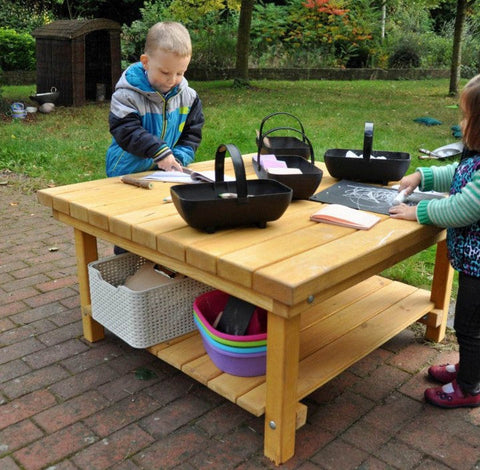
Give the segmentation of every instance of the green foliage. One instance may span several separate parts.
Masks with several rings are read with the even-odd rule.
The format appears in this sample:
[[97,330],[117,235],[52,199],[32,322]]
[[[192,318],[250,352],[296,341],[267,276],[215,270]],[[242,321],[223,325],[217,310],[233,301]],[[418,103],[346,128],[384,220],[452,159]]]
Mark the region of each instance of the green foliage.
[[[192,67],[214,70],[230,67],[234,67],[235,63],[236,38],[238,26],[238,13],[234,10],[227,11],[222,8],[215,9],[224,2],[215,1],[210,4],[203,14],[187,15],[187,8],[184,2],[169,2],[147,1],[141,11],[141,19],[132,22],[131,26],[124,26],[122,30],[122,54],[124,68],[130,63],[138,60],[143,51],[146,35],[149,28],[158,21],[182,21],[189,30],[192,40],[193,48]],[[189,6],[188,11],[192,12],[193,8]]]
[[169,9],[172,15],[179,21],[188,26],[192,23],[196,24],[198,20],[207,15],[214,13],[233,11],[238,12],[240,8],[241,0],[204,0],[200,2],[186,2],[183,0],[172,0],[169,6]]
[[147,33],[149,28],[159,21],[164,21],[175,20],[169,12],[168,8],[165,4],[166,2],[147,1],[144,2],[144,7],[140,9],[141,19],[133,21],[130,26],[123,24],[122,33],[122,65],[124,68],[129,64],[133,62],[138,61],[140,56],[143,52]]
[[219,70],[235,67],[236,55],[236,47],[238,23],[238,14],[234,12],[230,13],[227,18],[221,21],[218,14],[212,12],[201,18],[193,24],[190,25],[190,33],[192,38],[193,48],[193,55],[191,65],[193,67],[211,70]]
[[[380,1],[362,0],[287,0],[283,2],[256,2],[252,19],[249,63],[250,67],[294,67],[303,68],[326,67],[403,67],[449,68],[451,59],[455,4],[455,0],[389,0],[386,4],[385,38],[382,38],[382,13]],[[123,67],[136,60],[143,51],[144,40],[149,27],[159,20],[174,20],[183,22],[190,31],[194,47],[191,67],[207,70],[217,70],[234,67],[236,58],[236,39],[238,24],[238,0],[225,1],[187,2],[180,0],[147,0],[141,10],[141,19],[123,27],[122,46]],[[467,18],[463,52],[463,73],[471,75],[479,70],[480,44],[479,36],[480,7],[474,5]]]
[[252,25],[252,50],[258,57],[265,56],[273,57],[279,53],[285,54],[293,65],[310,67],[331,65],[344,66],[350,63],[363,66],[368,62],[369,50],[372,43],[372,25],[377,24],[372,21],[372,17],[377,15],[375,10],[364,8],[368,0],[362,0],[355,2],[343,2],[353,6],[351,15],[349,9],[341,9],[326,0],[320,0],[304,2],[303,0],[289,0],[285,6],[278,6],[271,4],[256,4]]
[[417,68],[420,66],[420,55],[416,46],[413,42],[409,41],[405,41],[397,46],[392,54],[389,59],[389,67],[394,69]]
[[462,77],[467,78],[471,78],[475,75],[480,72],[480,43],[479,39],[480,35],[480,11],[476,16],[474,15],[468,17],[465,25],[465,29],[462,52]]
[[26,5],[16,0],[2,0],[0,11],[0,23],[2,27],[12,29],[18,32],[30,33],[38,27],[46,23],[53,21],[54,17],[51,11],[46,8],[35,8],[35,5]]
[[0,28],[0,66],[4,71],[19,70],[35,70],[35,42],[33,37],[28,33],[17,33],[15,30],[11,29]]

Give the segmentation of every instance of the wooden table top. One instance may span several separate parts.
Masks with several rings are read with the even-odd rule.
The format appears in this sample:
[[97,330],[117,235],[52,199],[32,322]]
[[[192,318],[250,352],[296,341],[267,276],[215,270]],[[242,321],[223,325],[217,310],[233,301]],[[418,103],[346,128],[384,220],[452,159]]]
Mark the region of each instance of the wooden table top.
[[[219,288],[242,292],[258,305],[284,316],[292,316],[323,300],[436,243],[445,237],[444,230],[431,226],[422,226],[415,222],[392,219],[382,215],[379,223],[367,231],[313,222],[308,217],[322,206],[316,201],[294,200],[280,219],[268,223],[266,228],[246,227],[220,230],[212,234],[205,233],[190,227],[180,216],[172,203],[164,203],[164,198],[170,196],[170,183],[154,182],[153,189],[149,190],[122,183],[119,177],[115,177],[41,190],[37,196],[41,203],[52,208],[55,217],[88,233],[117,242],[126,240],[126,247],[143,248],[169,262],[172,268]],[[322,163],[316,163],[325,173],[317,192],[335,183]],[[247,178],[256,178],[249,154],[244,156]],[[213,170],[214,161],[195,163],[192,168],[200,170]],[[230,159],[225,160],[225,173],[234,176]]]

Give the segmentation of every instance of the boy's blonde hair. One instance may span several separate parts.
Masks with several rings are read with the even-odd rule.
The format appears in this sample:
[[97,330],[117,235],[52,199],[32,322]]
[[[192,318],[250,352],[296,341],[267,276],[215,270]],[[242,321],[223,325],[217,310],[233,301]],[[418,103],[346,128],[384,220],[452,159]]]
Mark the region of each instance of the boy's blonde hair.
[[466,84],[460,96],[460,106],[463,113],[462,128],[463,140],[466,146],[471,150],[480,151],[480,75],[477,75]]
[[192,55],[192,50],[191,39],[188,30],[181,24],[177,22],[159,22],[152,26],[149,30],[147,34],[145,46],[145,54],[152,54],[159,49],[165,52],[173,53],[181,57],[188,57]]

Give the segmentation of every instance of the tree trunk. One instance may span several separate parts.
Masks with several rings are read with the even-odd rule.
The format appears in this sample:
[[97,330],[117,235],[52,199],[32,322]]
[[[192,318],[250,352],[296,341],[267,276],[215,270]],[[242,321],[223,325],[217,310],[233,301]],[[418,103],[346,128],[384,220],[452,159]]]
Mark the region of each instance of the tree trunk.
[[242,0],[240,14],[238,31],[237,35],[236,58],[236,70],[234,82],[234,85],[239,86],[248,86],[248,64],[250,44],[250,34],[251,22],[255,0]]
[[450,74],[450,80],[449,93],[452,97],[458,95],[458,87],[460,79],[461,65],[461,59],[462,55],[461,53],[462,47],[464,26],[467,8],[472,5],[474,0],[457,0],[456,16],[454,30],[454,34],[452,58]]

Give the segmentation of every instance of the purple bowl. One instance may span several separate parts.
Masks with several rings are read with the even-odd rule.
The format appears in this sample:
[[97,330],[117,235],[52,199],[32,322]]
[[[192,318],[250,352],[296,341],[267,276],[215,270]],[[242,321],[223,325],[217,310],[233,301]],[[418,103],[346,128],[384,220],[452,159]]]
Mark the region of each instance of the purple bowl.
[[212,362],[221,370],[232,375],[244,377],[257,376],[265,375],[266,369],[266,352],[251,354],[239,354],[226,351],[217,348],[211,343],[205,340],[202,335],[203,345]]

